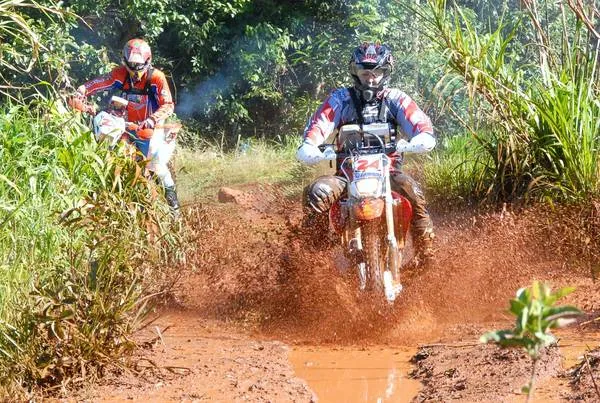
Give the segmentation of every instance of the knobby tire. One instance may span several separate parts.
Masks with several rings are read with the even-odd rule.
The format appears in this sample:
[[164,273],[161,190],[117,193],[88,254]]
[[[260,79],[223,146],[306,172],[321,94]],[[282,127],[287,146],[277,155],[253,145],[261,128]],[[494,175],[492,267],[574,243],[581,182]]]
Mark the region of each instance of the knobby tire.
[[384,295],[383,273],[385,269],[386,251],[385,241],[382,235],[380,220],[375,220],[365,224],[362,228],[362,239],[367,275],[367,290],[373,294]]

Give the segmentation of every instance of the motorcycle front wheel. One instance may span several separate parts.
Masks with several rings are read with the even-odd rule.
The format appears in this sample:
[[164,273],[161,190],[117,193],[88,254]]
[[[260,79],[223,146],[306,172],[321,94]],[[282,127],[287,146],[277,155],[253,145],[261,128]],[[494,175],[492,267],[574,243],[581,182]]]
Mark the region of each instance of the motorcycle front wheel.
[[383,273],[386,267],[387,248],[386,247],[380,220],[375,220],[364,223],[361,229],[361,233],[363,252],[366,269],[366,290],[376,294],[384,295],[384,286]]

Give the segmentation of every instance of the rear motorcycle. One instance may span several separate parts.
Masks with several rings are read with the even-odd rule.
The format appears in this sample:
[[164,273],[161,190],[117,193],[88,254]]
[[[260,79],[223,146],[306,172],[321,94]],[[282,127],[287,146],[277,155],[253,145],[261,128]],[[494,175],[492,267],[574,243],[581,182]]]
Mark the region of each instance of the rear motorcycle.
[[325,144],[320,147],[331,160],[335,154],[338,168],[338,175],[345,176],[348,181],[347,192],[329,209],[329,221],[331,229],[340,237],[342,247],[357,271],[360,289],[392,303],[402,290],[400,275],[410,222],[412,217],[412,206],[406,198],[391,190],[390,176],[392,169],[392,160],[388,155],[395,152],[396,146],[394,133],[390,125],[385,122],[366,125],[344,125],[339,131],[337,144]]
[[[68,105],[73,109],[91,116],[94,136],[97,142],[107,144],[111,150],[115,150],[121,143],[124,147],[122,149],[126,156],[134,161],[146,161],[143,165],[144,176],[148,179],[152,178],[152,173],[156,171],[157,167],[164,162],[170,160],[175,148],[175,137],[182,126],[178,124],[163,124],[157,125],[153,128],[140,128],[137,123],[127,121],[129,102],[122,97],[112,96],[106,109],[98,112],[94,106],[88,103],[84,99],[73,97],[68,99]],[[161,233],[155,221],[148,220],[148,235],[153,240]],[[153,197],[157,197],[158,193],[156,187],[152,186]],[[148,181],[152,183],[156,181]]]
[[138,124],[126,120],[129,103],[126,99],[116,96],[112,96],[107,109],[97,112],[95,107],[78,98],[70,98],[68,101],[70,107],[74,109],[87,114],[93,116],[93,129],[95,138],[97,142],[107,142],[111,148],[115,148],[120,141],[130,144],[134,153],[132,141],[138,140],[150,140],[149,145],[150,154],[154,155],[153,150],[160,147],[162,153],[168,154],[168,159],[173,152],[175,145],[174,139],[181,126],[180,124],[164,124],[155,126],[153,129],[147,128],[140,128]]

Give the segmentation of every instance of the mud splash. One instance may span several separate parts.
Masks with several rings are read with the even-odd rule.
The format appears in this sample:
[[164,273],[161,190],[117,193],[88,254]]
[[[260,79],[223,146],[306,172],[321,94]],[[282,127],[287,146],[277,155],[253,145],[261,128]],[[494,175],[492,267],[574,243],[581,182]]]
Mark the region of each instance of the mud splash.
[[[556,248],[567,237],[547,229],[551,224],[563,228],[554,216],[541,220],[539,211],[520,215],[505,212],[488,214],[433,212],[437,227],[436,241],[438,264],[428,269],[414,267],[402,273],[405,290],[392,309],[385,312],[373,308],[373,304],[357,294],[357,287],[336,262],[336,247],[327,244],[326,238],[314,244],[297,232],[301,214],[298,200],[288,199],[276,189],[250,185],[232,203],[208,205],[186,211],[187,225],[195,230],[194,255],[190,257],[190,271],[177,291],[171,327],[148,353],[155,364],[190,367],[189,375],[160,381],[162,389],[151,392],[136,384],[126,394],[142,401],[151,396],[167,400],[212,397],[226,402],[246,399],[286,401],[311,401],[310,391],[302,381],[295,378],[286,357],[291,356],[297,376],[304,378],[321,401],[360,401],[363,396],[401,401],[418,395],[417,400],[499,401],[523,401],[519,391],[528,376],[528,358],[522,352],[497,351],[476,341],[487,330],[511,327],[513,318],[505,311],[516,290],[536,279],[550,282],[553,288],[572,284],[578,289],[564,301],[591,313],[600,311],[600,287],[589,278],[590,268],[580,264],[567,248]],[[578,356],[584,345],[597,346],[596,335],[585,341],[560,335],[565,348],[573,347],[573,353],[553,352],[539,383],[538,396],[556,392],[556,376]],[[414,351],[395,346],[418,346],[430,342],[430,349],[423,368],[423,390],[407,378],[409,357]],[[592,334],[590,329],[575,329],[575,335]],[[250,384],[243,381],[250,375],[254,377]],[[180,332],[186,337],[171,337]],[[292,347],[291,354],[282,343]]]
[[[570,285],[578,290],[561,303],[573,304],[589,312],[600,310],[599,287],[589,277],[589,270],[579,263],[576,246],[569,248],[563,245],[566,236],[559,215],[533,210],[516,214],[509,211],[476,213],[469,211],[431,211],[437,226],[437,264],[430,268],[410,267],[402,275],[405,290],[392,309],[385,312],[373,308],[372,301],[362,300],[347,271],[339,263],[339,249],[322,234],[303,234],[298,231],[301,217],[299,202],[284,197],[274,188],[248,187],[233,203],[211,206],[208,221],[212,230],[202,262],[211,268],[199,271],[200,276],[184,294],[195,296],[190,302],[203,317],[225,319],[239,324],[258,338],[282,341],[292,346],[313,345],[329,351],[330,347],[349,348],[358,345],[376,349],[380,346],[414,346],[430,343],[437,346],[464,344],[478,346],[476,358],[458,354],[466,348],[451,348],[437,357],[449,366],[441,373],[456,390],[437,395],[442,400],[455,395],[477,397],[486,392],[473,386],[472,396],[463,391],[468,375],[475,375],[472,385],[483,385],[491,377],[487,372],[471,372],[471,365],[479,359],[497,363],[499,369],[516,367],[509,377],[492,368],[493,375],[510,383],[506,394],[521,386],[521,378],[527,375],[527,358],[518,353],[499,353],[479,345],[477,340],[484,331],[512,326],[513,318],[507,313],[508,303],[518,288],[529,285],[535,279],[549,282],[553,288]],[[560,368],[561,356],[556,352],[549,361],[547,378],[552,379]],[[464,367],[461,371],[450,359],[457,354]],[[294,363],[298,371],[327,371],[314,369]],[[322,383],[312,373],[306,376],[317,384]],[[360,371],[369,371],[366,363],[364,367],[354,366]],[[387,373],[378,375],[382,379],[387,377]]]

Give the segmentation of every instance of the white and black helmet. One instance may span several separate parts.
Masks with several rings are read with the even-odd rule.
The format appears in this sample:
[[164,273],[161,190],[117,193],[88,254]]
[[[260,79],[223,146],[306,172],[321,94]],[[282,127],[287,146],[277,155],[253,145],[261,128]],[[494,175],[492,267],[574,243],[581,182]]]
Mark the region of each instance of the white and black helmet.
[[383,78],[379,84],[379,89],[385,87],[389,82],[394,63],[393,57],[391,53],[391,49],[385,44],[364,42],[363,44],[355,48],[350,59],[349,67],[350,73],[353,78],[355,85],[359,88],[363,86],[357,74],[358,70],[364,69],[373,70],[380,70],[384,73]]

